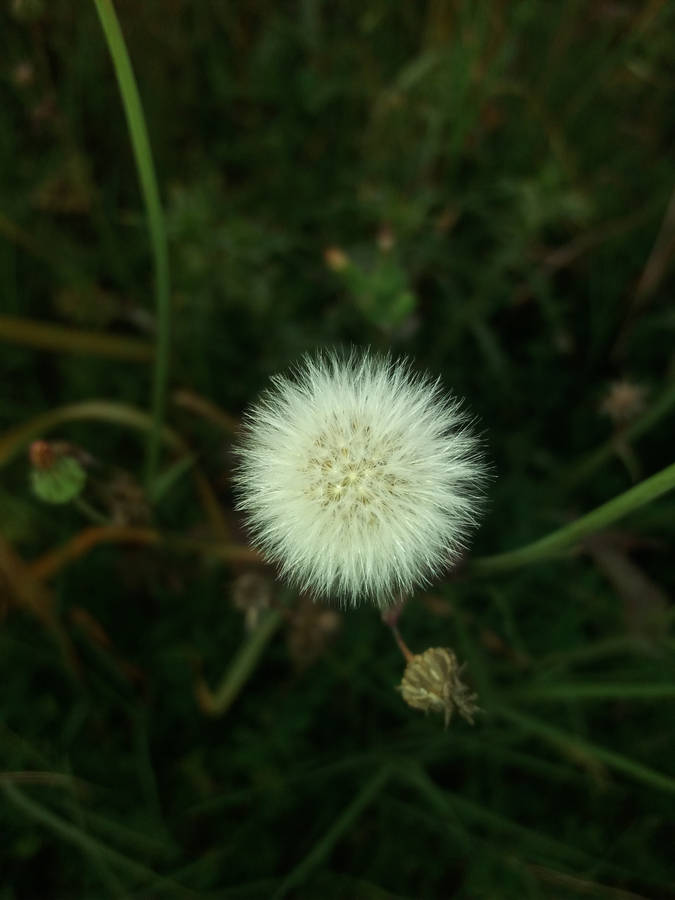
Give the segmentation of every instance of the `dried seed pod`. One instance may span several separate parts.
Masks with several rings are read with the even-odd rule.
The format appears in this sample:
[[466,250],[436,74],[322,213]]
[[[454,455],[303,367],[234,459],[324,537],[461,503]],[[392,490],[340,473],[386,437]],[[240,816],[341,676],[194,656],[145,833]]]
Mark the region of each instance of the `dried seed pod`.
[[57,455],[54,450],[53,445],[43,440],[36,440],[31,443],[28,452],[31,464],[35,469],[46,470],[50,469],[53,465],[56,459]]
[[460,676],[464,667],[459,665],[454,652],[447,648],[430,648],[422,653],[413,655],[406,667],[399,689],[405,702],[411,707],[422,710],[443,713],[446,727],[449,723],[454,707],[464,719],[473,725],[473,715],[478,709],[474,702],[477,696],[462,681]]
[[132,474],[123,470],[114,470],[109,479],[99,486],[99,493],[108,510],[112,523],[123,525],[137,525],[141,526],[149,524],[152,516],[150,504],[143,488],[136,480]]
[[329,246],[324,251],[324,260],[328,268],[336,272],[340,272],[346,269],[350,264],[349,256],[340,248],[336,246]]
[[611,383],[600,405],[600,411],[606,415],[618,426],[624,426],[632,421],[643,412],[646,406],[646,400],[647,392],[645,388],[626,379],[625,379]]
[[272,585],[269,579],[256,572],[245,572],[238,576],[233,583],[231,596],[233,606],[244,614],[246,630],[250,632],[256,628],[263,612],[270,607],[272,596]]
[[340,613],[313,603],[309,596],[303,595],[288,615],[287,642],[290,658],[297,670],[304,670],[316,662],[326,650],[330,644],[337,636],[342,625],[342,617]]

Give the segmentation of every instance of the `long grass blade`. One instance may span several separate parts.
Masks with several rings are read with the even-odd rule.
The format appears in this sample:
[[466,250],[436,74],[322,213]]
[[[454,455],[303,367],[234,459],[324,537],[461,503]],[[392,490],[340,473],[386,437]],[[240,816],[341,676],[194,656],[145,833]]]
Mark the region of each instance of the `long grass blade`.
[[153,887],[172,891],[183,897],[194,895],[184,887],[156,873],[142,864],[113,849],[26,795],[10,782],[0,779],[0,788],[10,802],[32,820],[38,822],[67,843],[75,845],[89,858],[103,859],[135,878]]
[[62,352],[106,357],[128,361],[149,362],[153,356],[153,347],[141,340],[87,330],[83,330],[11,316],[0,316],[0,340],[35,348]]
[[[0,438],[0,468],[8,463],[32,440],[43,436],[47,432],[68,422],[88,420],[101,421],[143,431],[153,430],[154,424],[153,418],[143,411],[129,405],[103,400],[91,400],[55,408],[7,431]],[[174,431],[164,427],[161,433],[168,446],[177,450],[187,451],[186,445]]]
[[155,267],[155,293],[157,320],[157,347],[155,361],[152,408],[153,427],[149,434],[146,474],[148,488],[153,484],[159,460],[160,442],[165,413],[166,394],[169,366],[170,323],[170,284],[168,250],[165,223],[146,123],[136,81],[122,32],[112,0],[94,0],[114,67],[125,112],[147,216]]
[[675,488],[675,463],[638,484],[572,523],[520,549],[488,557],[476,559],[469,564],[470,573],[476,575],[489,575],[494,573],[513,569],[564,553],[584,538],[605,528],[637,509]]
[[547,723],[508,707],[502,706],[494,708],[495,714],[510,721],[526,732],[534,735],[580,758],[586,758],[590,761],[603,764],[657,790],[675,794],[675,779],[669,777],[627,757],[587,741],[575,735],[569,734]]
[[364,786],[307,855],[289,874],[273,896],[273,900],[282,900],[294,889],[303,883],[312,871],[323,862],[343,835],[373,801],[382,790],[390,776],[390,770],[385,766],[378,771]]
[[675,699],[675,683],[640,684],[636,683],[565,683],[557,682],[547,685],[536,685],[514,692],[513,697],[520,702],[541,701],[564,701],[575,702],[581,700],[642,700]]

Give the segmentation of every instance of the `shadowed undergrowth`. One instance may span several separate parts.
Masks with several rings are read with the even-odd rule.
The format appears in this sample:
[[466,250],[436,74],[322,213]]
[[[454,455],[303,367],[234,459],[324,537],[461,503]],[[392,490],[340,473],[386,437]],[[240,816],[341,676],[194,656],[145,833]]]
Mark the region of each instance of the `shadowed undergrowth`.
[[[675,244],[673,70],[675,15],[668,3],[485,2],[289,4],[116,3],[142,106],[135,109],[136,157],[127,130],[129,82],[120,94],[97,8],[110,28],[110,0],[78,5],[17,0],[0,13],[4,50],[0,83],[0,334],[4,390],[0,394],[0,669],[4,686],[0,724],[1,898],[243,898],[671,898],[675,741],[671,466],[675,368],[672,260]],[[230,490],[231,444],[241,412],[272,375],[317,346],[353,343],[409,355],[467,399],[478,417],[493,468],[487,514],[466,565],[408,603],[398,624],[411,650],[453,647],[482,709],[473,728],[455,715],[449,727],[406,706],[397,690],[405,663],[375,610],[322,609],[283,592],[246,544]],[[76,459],[87,475],[84,492],[63,506],[41,502],[29,485],[37,439]],[[155,196],[143,129],[147,128],[161,202]]]

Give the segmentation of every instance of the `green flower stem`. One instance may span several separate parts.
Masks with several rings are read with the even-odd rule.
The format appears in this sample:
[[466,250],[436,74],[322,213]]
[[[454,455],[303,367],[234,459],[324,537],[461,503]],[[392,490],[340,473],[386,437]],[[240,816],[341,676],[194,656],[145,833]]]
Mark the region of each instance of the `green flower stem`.
[[281,612],[277,610],[268,610],[262,617],[256,628],[251,632],[236,655],[218,687],[212,692],[201,679],[197,684],[197,699],[202,710],[208,715],[216,717],[222,715],[230,708],[255,669],[264,651],[283,620]]
[[124,39],[112,0],[94,0],[109,51],[111,55],[127,121],[147,216],[155,267],[155,292],[157,323],[157,346],[154,369],[152,412],[154,426],[149,433],[146,466],[146,485],[151,490],[159,460],[160,444],[165,412],[170,340],[170,289],[168,251],[165,225],[148,133],[138,89]]
[[652,476],[572,523],[518,550],[474,560],[469,563],[468,570],[473,575],[489,575],[494,573],[513,569],[564,553],[584,538],[607,527],[626,515],[675,488],[675,464],[670,464],[667,468]]

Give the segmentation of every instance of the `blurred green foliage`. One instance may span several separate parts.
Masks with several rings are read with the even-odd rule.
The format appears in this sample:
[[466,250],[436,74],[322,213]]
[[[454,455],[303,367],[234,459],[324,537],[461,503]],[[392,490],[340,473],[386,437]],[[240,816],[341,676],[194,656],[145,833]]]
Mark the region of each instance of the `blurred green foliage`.
[[[193,399],[169,405],[168,418],[196,455],[165,454],[162,485],[151,508],[140,487],[143,443],[136,434],[99,420],[61,425],[57,435],[86,450],[89,474],[83,508],[46,506],[30,493],[27,457],[7,458],[0,487],[1,717],[0,898],[407,898],[674,897],[673,633],[672,501],[664,497],[574,557],[484,579],[457,578],[410,602],[400,625],[412,650],[449,645],[463,661],[484,711],[474,728],[454,719],[448,730],[405,706],[396,690],[404,662],[373,609],[348,612],[334,641],[308,665],[295,621],[273,639],[236,704],[223,719],[205,719],[195,699],[195,671],[216,684],[245,637],[242,612],[231,603],[240,572],[213,558],[132,544],[94,547],[61,567],[49,586],[56,631],[28,613],[37,596],[25,565],[89,527],[88,514],[123,528],[154,527],[200,541],[206,516],[190,481],[196,459],[240,544],[227,477],[230,439],[195,397],[237,416],[271,375],[316,346],[356,343],[408,354],[466,398],[481,423],[496,477],[475,554],[499,553],[534,540],[671,463],[675,314],[672,307],[675,7],[665,2],[387,2],[201,3],[190,0],[116,2],[143,101],[166,212],[173,290],[170,389]],[[150,245],[119,93],[93,4],[12,0],[0,11],[0,279],[3,314],[153,341],[155,332]],[[149,362],[50,352],[27,341],[2,344],[1,442],[11,427],[64,404],[101,399],[150,408]],[[610,452],[584,478],[572,477],[586,457],[611,440]],[[638,386],[632,411],[609,391],[613,381]],[[621,420],[641,411],[649,420],[632,443]]]

